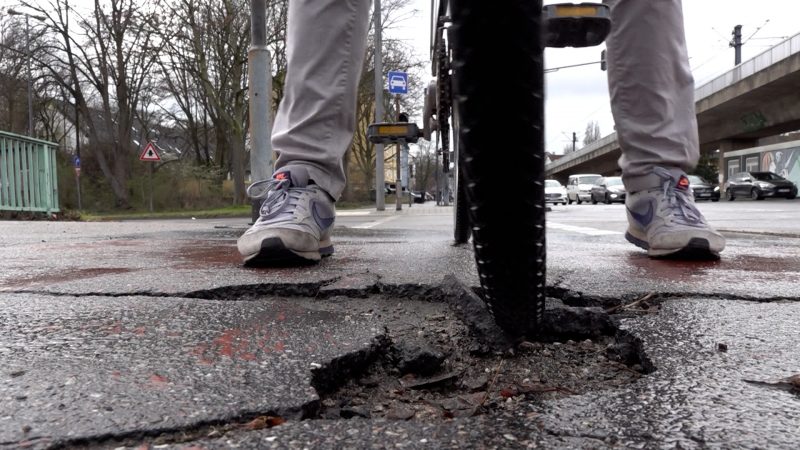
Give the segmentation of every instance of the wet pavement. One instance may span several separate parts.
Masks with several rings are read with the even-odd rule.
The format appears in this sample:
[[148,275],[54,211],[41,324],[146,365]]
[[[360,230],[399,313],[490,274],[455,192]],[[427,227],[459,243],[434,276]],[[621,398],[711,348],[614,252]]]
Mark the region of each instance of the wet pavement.
[[[448,210],[420,209],[386,221],[392,215],[356,214],[340,218],[334,238],[336,255],[311,268],[243,269],[234,242],[247,225],[243,219],[151,221],[100,223],[0,221],[0,448],[133,447],[156,442],[178,448],[392,447],[419,448],[494,447],[614,448],[795,448],[800,439],[800,392],[784,379],[800,372],[800,260],[797,237],[728,231],[729,246],[719,262],[681,263],[649,260],[614,232],[582,234],[553,227],[548,234],[548,281],[550,296],[571,306],[608,308],[617,326],[641,340],[642,350],[656,370],[625,383],[563,395],[508,398],[486,414],[424,421],[380,418],[331,420],[320,417],[323,397],[347,379],[358,378],[386,349],[387,333],[421,327],[422,319],[450,314],[442,281],[447,274],[468,286],[478,285],[470,248],[450,245]],[[400,307],[403,313],[380,312]]]

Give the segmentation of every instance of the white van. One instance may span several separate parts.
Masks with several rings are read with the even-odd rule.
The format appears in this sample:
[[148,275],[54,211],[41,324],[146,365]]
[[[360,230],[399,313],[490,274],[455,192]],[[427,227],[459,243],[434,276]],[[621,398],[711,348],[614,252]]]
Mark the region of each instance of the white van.
[[577,174],[569,176],[567,186],[567,198],[569,205],[576,201],[579,205],[584,201],[589,201],[591,196],[591,187],[603,176],[598,174]]

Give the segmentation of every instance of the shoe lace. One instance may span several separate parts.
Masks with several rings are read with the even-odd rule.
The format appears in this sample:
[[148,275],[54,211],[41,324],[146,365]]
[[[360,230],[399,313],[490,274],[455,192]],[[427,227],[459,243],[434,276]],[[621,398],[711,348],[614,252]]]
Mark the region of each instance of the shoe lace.
[[276,215],[284,215],[291,216],[295,208],[285,208],[286,205],[293,206],[297,206],[304,193],[311,191],[307,188],[295,187],[291,187],[291,180],[287,178],[282,180],[274,179],[261,180],[253,183],[247,188],[247,193],[250,198],[257,200],[263,199],[259,212],[260,220],[265,220],[271,216]]
[[654,172],[665,181],[662,186],[662,192],[666,202],[662,203],[662,210],[668,210],[673,220],[681,225],[694,226],[703,225],[703,216],[696,207],[692,198],[688,190],[679,189],[676,187],[678,180],[667,170],[660,167],[655,167]]

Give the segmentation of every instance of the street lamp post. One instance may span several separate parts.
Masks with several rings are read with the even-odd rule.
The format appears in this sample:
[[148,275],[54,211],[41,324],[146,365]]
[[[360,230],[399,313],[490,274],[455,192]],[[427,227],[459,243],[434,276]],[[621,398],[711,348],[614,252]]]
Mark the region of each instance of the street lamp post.
[[29,19],[32,18],[41,21],[47,20],[42,16],[33,15],[17,11],[11,8],[6,11],[10,15],[21,15],[25,16],[26,34],[27,73],[27,91],[28,113],[28,135],[32,137],[33,135],[33,122],[32,89],[32,81],[31,58],[32,58],[30,46],[30,28]]

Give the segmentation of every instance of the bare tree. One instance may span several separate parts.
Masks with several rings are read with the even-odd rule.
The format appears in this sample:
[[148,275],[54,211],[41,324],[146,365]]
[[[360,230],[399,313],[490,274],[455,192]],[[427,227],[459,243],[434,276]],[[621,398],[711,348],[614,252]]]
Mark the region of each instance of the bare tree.
[[433,191],[435,188],[435,175],[438,169],[436,163],[435,150],[431,142],[425,141],[420,141],[418,148],[418,152],[414,160],[414,170],[416,181],[416,190],[421,191]]
[[[246,47],[249,43],[248,10],[240,10],[239,27],[233,29],[218,26],[223,17],[212,8],[217,2],[197,0],[177,0],[165,5],[166,13],[175,20],[173,26],[162,28],[169,47],[160,63],[163,76],[163,96],[171,102],[164,101],[166,114],[178,126],[183,128],[198,164],[210,164],[211,156],[207,142],[209,115],[213,118],[215,128],[228,126],[219,118],[227,115],[218,111],[219,105],[226,105],[227,98],[216,99],[218,90],[214,87],[209,97],[208,86],[224,82],[219,69],[226,65],[230,68],[239,65],[243,77],[246,73]],[[271,49],[273,72],[273,104],[275,108],[282,97],[286,62],[285,43],[288,0],[269,0],[267,6],[267,44]],[[225,41],[232,42],[238,38],[231,33],[236,33],[242,38],[236,52],[230,52],[228,62],[219,61],[215,42]],[[216,159],[219,165],[228,165],[224,145]],[[245,79],[241,79],[240,94],[246,94]],[[246,131],[246,117],[242,117],[242,129]],[[240,97],[246,103],[247,97]],[[197,52],[201,48],[200,59]],[[246,3],[238,2],[241,7]],[[187,22],[191,27],[184,27]]]
[[207,115],[213,126],[215,152],[212,157],[219,166],[228,168],[234,179],[234,203],[244,203],[245,136],[247,132],[247,52],[250,40],[249,25],[249,3],[244,0],[176,0],[169,10],[173,21],[171,28],[179,31],[169,37],[168,59],[163,62],[165,75],[172,78],[169,89],[173,94],[186,121],[190,121],[197,146],[200,111]]
[[[41,75],[41,62],[39,56],[47,43],[47,29],[37,20],[30,20],[30,26],[26,26],[24,18],[7,16],[7,19],[0,22],[0,98],[6,101],[0,103],[0,129],[22,134],[27,133],[28,121],[28,106],[27,102],[29,75],[32,91],[32,114],[34,118],[32,136],[37,136],[39,117],[43,111],[43,102],[47,102],[45,80]],[[30,56],[32,71],[28,74],[28,60]]]
[[67,0],[52,0],[35,5],[23,4],[47,18],[48,26],[55,35],[56,41],[47,54],[50,64],[46,66],[50,76],[57,81],[76,102],[90,143],[86,148],[109,183],[119,207],[129,207],[129,191],[127,186],[137,149],[133,142],[132,130],[139,110],[142,94],[158,56],[161,43],[156,32],[160,20],[154,7],[156,0],[94,0],[93,9],[84,15],[71,8]]
[[[362,190],[369,191],[374,184],[376,150],[374,145],[367,140],[366,133],[368,124],[377,121],[394,120],[396,110],[394,101],[385,91],[384,100],[384,109],[386,116],[378,119],[374,118],[375,106],[374,83],[374,39],[370,38],[368,44],[357,95],[356,121],[357,125],[352,145],[345,156],[345,166],[355,173],[363,183]],[[415,58],[411,49],[406,43],[396,40],[384,40],[383,57],[384,71],[395,70],[420,73],[424,62]],[[382,30],[387,30],[406,18],[402,13],[408,6],[410,0],[390,0],[382,3]],[[417,111],[422,92],[423,76],[411,77],[416,87],[408,91],[414,94],[401,98],[400,107],[401,111]],[[395,151],[385,153],[385,159],[390,160],[394,158]],[[345,195],[346,197],[352,187],[349,182]],[[374,22],[370,22],[371,35],[374,31]]]
[[26,83],[25,66],[26,62],[25,41],[25,31],[24,24],[20,25],[20,21],[7,20],[2,23],[3,27],[0,31],[0,129],[21,133],[25,130],[27,115],[23,113],[26,109]]
[[584,135],[583,142],[584,146],[588,145],[600,139],[601,137],[599,123],[596,121],[591,121],[587,123],[586,129]]

